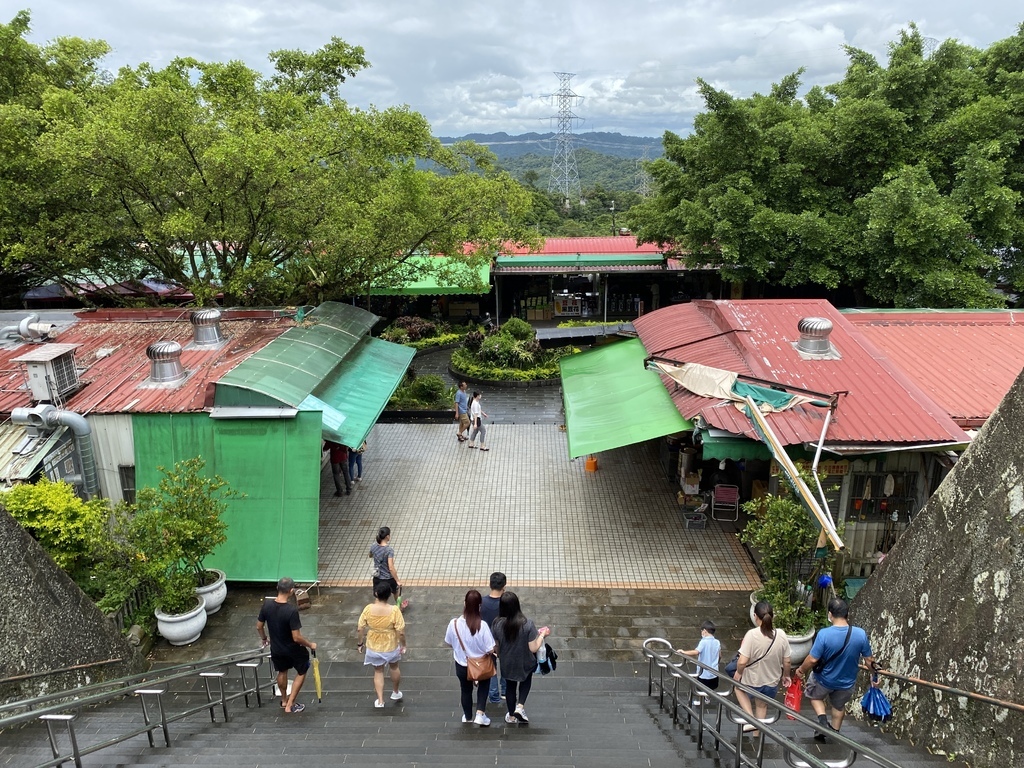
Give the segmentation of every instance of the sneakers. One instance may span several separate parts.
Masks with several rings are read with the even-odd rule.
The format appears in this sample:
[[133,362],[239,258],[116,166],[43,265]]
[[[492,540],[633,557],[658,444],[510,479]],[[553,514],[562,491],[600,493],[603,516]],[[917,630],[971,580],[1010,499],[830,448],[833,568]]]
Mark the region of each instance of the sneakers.
[[298,703],[294,703],[288,711],[292,714],[297,714],[302,712],[305,708],[304,704]]
[[490,718],[484,713],[478,711],[473,721],[476,724],[482,727],[486,727],[490,725]]
[[495,699],[490,699],[489,697],[488,702],[494,704],[500,704],[502,700],[501,698]]
[[385,705],[383,701],[379,700],[375,700],[374,703],[374,707],[377,708],[384,708]]
[[515,709],[514,716],[520,723],[528,724],[529,722],[523,705],[517,705]]
[[471,722],[471,721],[467,719],[467,718],[463,713],[461,721],[464,724]]
[[403,699],[404,695],[401,691],[395,691],[390,694],[390,699],[394,701],[399,701]]
[[519,721],[516,718],[509,714],[506,714],[504,718],[507,724],[511,724],[518,725]]

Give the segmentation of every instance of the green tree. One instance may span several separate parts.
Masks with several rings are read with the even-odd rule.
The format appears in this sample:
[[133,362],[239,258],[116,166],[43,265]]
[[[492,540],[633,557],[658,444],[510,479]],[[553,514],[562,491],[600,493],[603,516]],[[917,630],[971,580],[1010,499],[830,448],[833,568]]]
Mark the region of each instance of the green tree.
[[7,24],[0,24],[0,284],[3,288],[0,298],[20,305],[20,293],[47,277],[11,255],[21,241],[21,232],[47,217],[51,209],[71,203],[56,196],[55,178],[38,158],[36,141],[47,129],[43,108],[44,101],[56,100],[62,92],[82,93],[102,82],[103,75],[97,64],[109,49],[105,43],[74,38],[61,38],[45,46],[34,45],[26,39],[30,29],[30,14],[22,10]]
[[739,99],[699,82],[707,110],[696,118],[692,136],[664,135],[665,157],[650,164],[659,194],[635,207],[627,218],[640,239],[690,252],[682,257],[721,266],[724,278],[790,286],[852,289],[860,302],[906,306],[1000,306],[1006,300],[993,289],[1001,282],[1024,294],[1021,261],[1024,177],[1021,85],[1024,77],[1024,24],[1015,36],[980,51],[949,40],[927,57],[917,28],[911,24],[890,47],[887,67],[865,52],[848,47],[849,65],[844,80],[826,88],[814,88],[798,99],[800,71],[781,80],[768,94]]
[[[23,229],[13,257],[44,274],[113,281],[152,277],[188,288],[203,302],[223,291],[225,302],[250,304],[329,299],[416,277],[419,262],[410,257],[424,252],[448,254],[472,266],[501,241],[530,241],[521,223],[531,199],[509,176],[493,170],[490,154],[475,145],[441,147],[423,117],[405,108],[356,110],[339,98],[340,85],[367,65],[362,50],[335,39],[317,52],[278,51],[270,55],[276,72],[267,78],[237,62],[207,63],[188,58],[177,59],[160,71],[148,65],[122,69],[111,83],[43,100],[42,113],[50,129],[37,142],[39,161],[53,180],[48,199],[68,201]],[[466,241],[477,247],[473,254],[463,252]]]

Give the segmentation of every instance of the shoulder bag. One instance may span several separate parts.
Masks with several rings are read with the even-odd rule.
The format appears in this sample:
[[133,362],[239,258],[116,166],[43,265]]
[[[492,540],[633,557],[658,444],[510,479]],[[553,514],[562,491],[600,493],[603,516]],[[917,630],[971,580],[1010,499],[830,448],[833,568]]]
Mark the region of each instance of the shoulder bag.
[[[733,658],[726,666],[724,671],[728,677],[732,678],[735,674],[738,668],[739,651],[737,651]],[[762,660],[770,651],[773,646],[778,632],[773,632],[772,638],[771,642],[765,652],[754,660],[749,662],[746,666],[745,669],[750,667]]]
[[488,680],[495,676],[496,670],[494,655],[489,653],[479,657],[470,657],[460,636],[456,617],[454,627],[457,638],[467,659],[467,680],[474,681],[483,681]]
[[838,652],[829,657],[820,659],[816,662],[812,669],[815,674],[820,676],[821,673],[826,665],[842,655],[848,646],[852,632],[852,625],[848,625],[848,630],[846,634],[845,640],[842,646]]

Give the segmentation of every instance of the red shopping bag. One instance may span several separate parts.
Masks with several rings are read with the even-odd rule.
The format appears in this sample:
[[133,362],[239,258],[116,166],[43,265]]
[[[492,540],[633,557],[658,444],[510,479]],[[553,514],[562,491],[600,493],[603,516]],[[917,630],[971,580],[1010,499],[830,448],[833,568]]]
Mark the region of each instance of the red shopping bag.
[[[799,712],[801,707],[803,695],[803,682],[798,678],[794,677],[786,692],[784,702],[785,706],[791,710]],[[791,720],[795,719],[793,715],[787,714],[787,718]]]

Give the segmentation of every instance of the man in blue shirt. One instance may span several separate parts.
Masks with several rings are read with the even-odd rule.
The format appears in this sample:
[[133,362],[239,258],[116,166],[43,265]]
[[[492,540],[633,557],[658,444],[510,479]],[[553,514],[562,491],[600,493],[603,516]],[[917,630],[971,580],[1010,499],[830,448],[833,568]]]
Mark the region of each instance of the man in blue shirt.
[[454,401],[455,419],[458,425],[457,438],[459,442],[464,442],[468,439],[464,433],[468,430],[470,425],[469,408],[469,397],[467,391],[467,382],[461,381],[456,392]]
[[[813,673],[806,683],[805,691],[820,724],[839,732],[845,713],[845,707],[852,695],[859,671],[860,658],[864,658],[870,669],[875,664],[866,631],[861,628],[850,625],[848,621],[849,608],[846,602],[835,597],[828,604],[828,615],[831,625],[818,633],[810,653],[795,673],[802,680],[813,667]],[[826,714],[825,698],[831,703],[831,724]],[[814,737],[816,741],[826,741],[825,733],[816,733]]]

